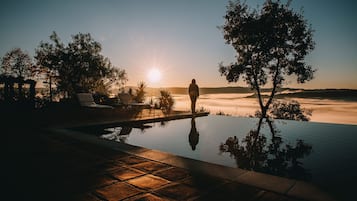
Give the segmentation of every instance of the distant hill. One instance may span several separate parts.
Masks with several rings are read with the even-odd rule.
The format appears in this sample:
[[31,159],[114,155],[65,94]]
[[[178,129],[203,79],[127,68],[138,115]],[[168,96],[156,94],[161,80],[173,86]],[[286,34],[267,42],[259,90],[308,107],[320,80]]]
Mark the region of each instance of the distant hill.
[[304,90],[300,92],[284,94],[280,94],[277,96],[278,98],[285,97],[291,97],[308,98],[327,99],[343,100],[350,101],[357,101],[357,90],[349,89],[319,89],[315,90]]

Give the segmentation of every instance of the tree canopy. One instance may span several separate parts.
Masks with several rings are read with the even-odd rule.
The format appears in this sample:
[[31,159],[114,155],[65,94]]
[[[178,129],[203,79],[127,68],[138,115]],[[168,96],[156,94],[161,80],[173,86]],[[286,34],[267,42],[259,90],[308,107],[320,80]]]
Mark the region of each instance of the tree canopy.
[[146,94],[145,90],[146,86],[145,82],[141,81],[143,82],[139,82],[137,87],[135,97],[134,95],[134,100],[139,103],[140,103],[144,102],[145,98],[145,94]]
[[30,56],[25,52],[19,48],[15,48],[10,51],[6,53],[2,59],[1,67],[0,70],[0,74],[4,76],[10,76],[16,78],[28,79],[32,77],[33,73],[32,70],[33,64]]
[[111,84],[123,84],[127,79],[126,72],[112,65],[108,58],[104,57],[101,53],[102,49],[101,44],[93,39],[89,33],[85,34],[81,33],[72,36],[72,40],[67,45],[63,44],[55,31],[50,37],[51,42],[41,42],[36,51],[36,55],[35,57],[39,66],[51,73],[51,76],[55,77],[57,88],[61,91],[69,92],[67,93],[72,97],[75,93],[82,92],[94,91],[97,89],[103,90],[103,88],[107,89]]
[[[302,13],[296,13],[290,7],[290,1],[286,4],[282,4],[280,0],[266,0],[260,10],[248,8],[246,4],[239,1],[233,2],[229,2],[225,16],[225,24],[221,27],[223,32],[226,43],[232,45],[237,53],[236,57],[237,61],[228,65],[220,64],[219,71],[223,77],[224,75],[228,82],[237,82],[242,78],[257,93],[262,114],[264,118],[278,88],[282,86],[287,76],[295,75],[298,83],[303,83],[312,79],[315,71],[311,66],[306,64],[304,60],[306,55],[314,49],[313,35],[313,31],[311,27],[303,17]],[[269,83],[272,86],[271,93],[268,99],[264,101],[261,95],[261,88]]]

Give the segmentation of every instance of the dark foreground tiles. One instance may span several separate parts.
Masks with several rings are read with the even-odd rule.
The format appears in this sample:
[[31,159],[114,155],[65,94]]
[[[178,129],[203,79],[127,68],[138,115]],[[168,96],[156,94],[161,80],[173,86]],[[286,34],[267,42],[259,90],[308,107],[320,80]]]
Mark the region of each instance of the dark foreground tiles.
[[101,188],[96,190],[95,193],[95,194],[103,199],[110,201],[116,201],[131,197],[132,196],[136,195],[142,192],[142,191],[127,184],[122,182],[118,183],[116,183],[112,185]]
[[281,195],[276,193],[270,192],[264,192],[262,196],[260,197],[259,201],[297,201],[297,199],[292,198]]
[[166,201],[169,199],[159,197],[150,193],[145,193],[147,194],[143,194],[132,197],[124,200],[125,201]]
[[174,185],[171,185],[158,190],[156,193],[160,194],[175,200],[191,200],[199,196],[200,192],[201,191],[197,189],[183,184],[178,184]]
[[148,160],[140,157],[132,156],[132,155],[130,156],[121,158],[116,160],[116,162],[118,162],[120,164],[129,165],[133,165],[145,162],[149,161]]
[[77,195],[70,198],[66,198],[65,200],[70,201],[102,201],[99,198],[89,193],[85,193],[87,194]]
[[140,177],[132,179],[127,181],[128,183],[133,185],[139,188],[147,190],[153,190],[161,187],[166,185],[170,183],[170,182],[162,178],[154,176],[155,175],[145,175]]
[[[46,188],[48,188],[61,189],[62,194],[75,193],[82,193],[87,192],[94,189],[103,187],[111,185],[118,182],[118,180],[106,175],[91,175],[87,176],[79,176],[65,177],[59,178],[51,177],[52,181],[51,181],[50,185],[46,186]],[[45,184],[40,184],[43,185]]]
[[190,173],[188,171],[181,168],[174,167],[172,168],[166,169],[162,171],[160,171],[153,173],[155,175],[166,179],[170,181],[177,181],[181,180],[190,176]]
[[117,182],[118,181],[114,179],[105,175],[101,176],[100,176],[94,179],[96,180],[93,180],[92,178],[91,182],[93,182],[93,187],[95,188],[107,186]]
[[264,192],[262,190],[244,185],[232,182],[233,183],[228,183],[218,187],[218,188],[214,189],[204,196],[196,200],[222,200],[220,201],[236,200],[253,201],[258,200]]
[[152,172],[165,169],[171,166],[169,166],[169,165],[157,162],[152,161],[148,161],[143,163],[142,163],[131,166],[132,167],[142,171],[151,173]]
[[133,169],[126,167],[119,167],[115,169],[110,173],[111,176],[120,180],[123,181],[137,177],[144,175],[145,173],[141,171],[134,169]]
[[196,174],[192,176],[185,179],[181,181],[181,183],[197,188],[201,190],[209,191],[218,187],[228,182],[229,181],[218,178],[204,175]]

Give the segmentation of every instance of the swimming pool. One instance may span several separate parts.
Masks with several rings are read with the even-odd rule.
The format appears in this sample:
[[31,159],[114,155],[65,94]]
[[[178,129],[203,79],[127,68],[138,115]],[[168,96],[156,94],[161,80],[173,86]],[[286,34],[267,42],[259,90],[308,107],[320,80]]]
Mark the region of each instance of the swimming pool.
[[356,171],[357,167],[357,126],[350,125],[317,123],[277,120],[270,124],[264,122],[260,123],[259,119],[238,117],[209,115],[205,117],[198,117],[194,119],[186,119],[140,125],[120,125],[113,127],[107,127],[85,128],[86,132],[91,132],[99,137],[124,143],[167,152],[181,156],[231,167],[237,167],[310,182],[341,198],[347,198],[354,190],[353,186],[357,177]]

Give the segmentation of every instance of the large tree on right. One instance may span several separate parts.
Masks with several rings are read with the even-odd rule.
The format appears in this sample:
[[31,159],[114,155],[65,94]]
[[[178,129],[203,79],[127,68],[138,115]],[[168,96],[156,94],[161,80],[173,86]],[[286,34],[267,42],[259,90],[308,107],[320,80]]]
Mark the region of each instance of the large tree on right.
[[[236,61],[228,65],[220,64],[219,71],[223,77],[224,75],[228,82],[238,82],[241,78],[256,92],[261,110],[262,117],[267,117],[267,112],[278,89],[282,87],[287,76],[296,76],[297,83],[303,83],[312,79],[315,71],[311,66],[306,64],[304,58],[314,49],[313,34],[313,30],[301,13],[294,12],[290,5],[290,1],[284,5],[281,1],[267,0],[263,5],[260,10],[249,8],[247,4],[239,1],[233,2],[229,2],[225,16],[225,24],[221,27],[227,44],[231,44],[237,53],[236,57]],[[264,99],[261,92],[264,86],[271,86],[271,91],[269,97]]]

